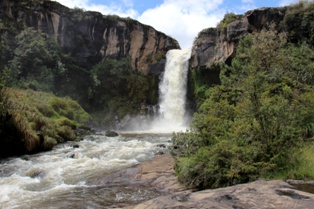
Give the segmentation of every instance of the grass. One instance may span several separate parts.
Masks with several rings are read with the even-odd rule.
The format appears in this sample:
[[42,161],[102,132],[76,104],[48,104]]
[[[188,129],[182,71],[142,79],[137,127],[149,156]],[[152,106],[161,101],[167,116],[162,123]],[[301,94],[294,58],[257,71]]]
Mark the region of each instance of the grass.
[[8,88],[2,88],[2,98],[6,99],[2,101],[5,108],[2,108],[2,117],[7,116],[7,120],[5,124],[15,128],[16,132],[17,133],[5,132],[3,124],[1,124],[1,137],[9,138],[12,140],[20,140],[24,146],[25,153],[31,153],[42,150],[49,150],[58,143],[70,140],[75,140],[77,137],[74,129],[76,129],[91,119],[90,118],[89,114],[84,111],[78,103],[69,98],[61,98],[49,93],[27,90]]
[[302,180],[314,179],[314,143],[312,142],[308,142],[301,148],[301,152],[299,158],[299,164],[296,168],[295,170],[291,170],[289,176],[293,177],[297,179],[304,179]]
[[295,165],[292,165],[286,169],[278,170],[275,172],[267,173],[262,176],[262,178],[273,179],[282,179],[287,180],[285,179],[306,180],[313,180],[314,178],[314,142],[306,142],[301,148],[297,148],[296,147],[295,152],[291,153],[292,158],[296,159]]

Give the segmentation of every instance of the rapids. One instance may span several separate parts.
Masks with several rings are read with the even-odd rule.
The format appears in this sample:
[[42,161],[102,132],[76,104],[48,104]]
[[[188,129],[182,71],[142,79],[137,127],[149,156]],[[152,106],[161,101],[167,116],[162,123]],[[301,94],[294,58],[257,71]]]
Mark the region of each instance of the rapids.
[[69,142],[62,144],[56,146],[52,151],[6,159],[0,162],[0,204],[1,208],[57,208],[104,208],[109,206],[134,204],[155,197],[159,192],[146,188],[134,187],[109,186],[105,184],[92,184],[98,179],[109,173],[129,167],[133,166],[153,158],[157,152],[161,151],[166,152],[166,149],[156,146],[160,144],[168,145],[171,135],[147,134],[122,134],[117,137],[106,137],[104,132],[100,132],[94,135],[88,136],[81,142]]

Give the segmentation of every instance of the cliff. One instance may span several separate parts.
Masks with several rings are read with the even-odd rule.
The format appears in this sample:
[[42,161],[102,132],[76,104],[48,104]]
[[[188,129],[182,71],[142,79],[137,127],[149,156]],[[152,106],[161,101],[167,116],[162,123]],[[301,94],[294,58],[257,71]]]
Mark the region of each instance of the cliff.
[[53,37],[57,43],[61,46],[63,51],[73,56],[80,62],[82,66],[90,67],[99,62],[111,59],[119,59],[130,56],[133,69],[136,69],[147,75],[151,64],[154,64],[165,58],[166,52],[171,49],[180,48],[178,42],[172,38],[158,31],[151,27],[129,18],[123,18],[113,15],[105,16],[98,12],[84,11],[80,9],[70,9],[54,1],[35,1],[5,0],[0,3],[0,19],[8,18],[14,21],[20,28],[27,27],[32,27],[38,31],[45,33],[49,37]]
[[198,37],[194,41],[192,49],[192,53],[190,61],[190,66],[193,68],[201,66],[209,66],[214,63],[223,62],[229,62],[235,52],[238,41],[248,33],[257,32],[265,28],[269,28],[272,23],[279,29],[280,25],[284,18],[288,7],[283,7],[281,8],[262,8],[246,12],[243,16],[239,16],[236,20],[230,22],[223,27],[211,28],[205,29],[199,33]]

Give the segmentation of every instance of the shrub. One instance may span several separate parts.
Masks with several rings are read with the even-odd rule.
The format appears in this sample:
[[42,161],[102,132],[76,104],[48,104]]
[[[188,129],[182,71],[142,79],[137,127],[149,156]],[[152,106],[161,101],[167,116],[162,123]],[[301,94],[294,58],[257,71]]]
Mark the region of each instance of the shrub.
[[[270,176],[276,173],[290,174],[301,166],[297,158],[298,154],[292,155],[291,153],[302,153],[301,149],[307,142],[313,140],[314,114],[313,110],[314,104],[313,75],[313,49],[306,44],[291,45],[286,43],[286,35],[273,30],[264,31],[247,36],[239,42],[236,55],[232,61],[231,66],[222,66],[221,77],[222,83],[207,91],[208,95],[193,118],[190,133],[174,134],[173,139],[172,154],[177,157],[176,172],[180,181],[186,183],[189,187],[198,189],[213,188],[241,183],[256,179],[261,176]],[[294,172],[293,176],[297,177],[299,172]]]
[[232,13],[226,13],[223,19],[224,20],[222,20],[218,23],[217,28],[218,29],[221,31],[223,31],[227,28],[228,24],[244,16],[242,15],[240,15]]

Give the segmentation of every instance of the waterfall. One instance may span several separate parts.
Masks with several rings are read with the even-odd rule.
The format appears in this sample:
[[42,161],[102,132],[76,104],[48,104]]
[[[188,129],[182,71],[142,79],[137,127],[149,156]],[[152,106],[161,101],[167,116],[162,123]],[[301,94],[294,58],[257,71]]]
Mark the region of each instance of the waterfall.
[[166,56],[167,60],[163,77],[159,86],[160,95],[159,104],[160,108],[159,111],[160,115],[159,126],[162,126],[163,128],[175,130],[182,129],[186,124],[186,103],[187,81],[187,77],[189,64],[188,62],[190,58],[191,54],[191,49],[178,50],[176,49],[168,51]]
[[166,59],[167,59],[164,73],[159,84],[159,101],[158,108],[155,106],[148,106],[148,114],[146,118],[140,117],[134,117],[128,120],[128,126],[124,129],[132,132],[161,133],[170,133],[176,131],[186,131],[190,118],[186,110],[187,77],[189,64],[189,60],[191,55],[191,50],[187,49],[181,50],[176,49],[167,51]]

